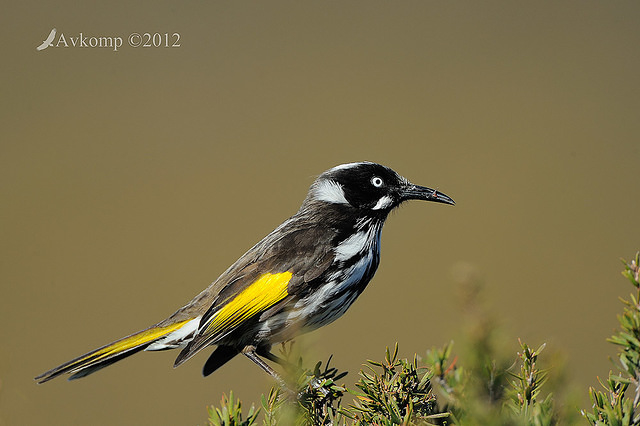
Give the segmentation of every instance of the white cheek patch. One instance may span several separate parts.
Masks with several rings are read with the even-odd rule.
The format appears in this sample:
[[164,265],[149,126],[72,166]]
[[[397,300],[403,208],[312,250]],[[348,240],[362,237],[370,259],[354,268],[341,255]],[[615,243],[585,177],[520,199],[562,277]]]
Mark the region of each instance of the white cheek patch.
[[393,200],[390,196],[386,195],[379,199],[375,206],[372,207],[373,210],[385,209],[392,205],[393,201]]
[[330,179],[328,179],[319,181],[313,191],[315,199],[331,203],[340,204],[349,204],[345,197],[344,191],[341,185],[335,181]]

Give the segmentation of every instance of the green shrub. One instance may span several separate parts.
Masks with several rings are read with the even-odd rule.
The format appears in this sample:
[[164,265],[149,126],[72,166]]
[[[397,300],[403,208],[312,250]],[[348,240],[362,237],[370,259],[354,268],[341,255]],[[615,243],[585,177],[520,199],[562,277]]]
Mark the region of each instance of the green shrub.
[[[467,335],[468,349],[453,357],[453,343],[427,351],[424,357],[415,355],[411,361],[399,358],[397,343],[392,351],[387,347],[383,361],[369,361],[365,369],[361,370],[354,389],[337,383],[347,375],[330,366],[330,358],[323,367],[320,361],[311,369],[305,369],[301,358],[294,359],[290,346],[283,346],[282,356],[288,363],[285,369],[286,388],[273,387],[267,396],[262,396],[262,408],[256,411],[252,405],[244,421],[240,401],[223,396],[220,408],[209,407],[209,422],[213,425],[255,425],[260,415],[264,426],[281,425],[526,425],[542,426],[580,422],[595,425],[640,425],[640,253],[626,265],[623,273],[636,289],[628,301],[623,298],[624,309],[619,318],[621,329],[608,340],[619,348],[615,375],[612,371],[602,386],[604,390],[588,389],[592,404],[591,410],[569,410],[554,397],[559,381],[550,380],[549,370],[539,368],[539,362],[545,343],[534,350],[527,344],[519,340],[519,352],[508,357],[498,349],[503,344],[497,336],[495,322],[482,308],[474,307],[473,329]],[[477,288],[470,292],[477,296]]]

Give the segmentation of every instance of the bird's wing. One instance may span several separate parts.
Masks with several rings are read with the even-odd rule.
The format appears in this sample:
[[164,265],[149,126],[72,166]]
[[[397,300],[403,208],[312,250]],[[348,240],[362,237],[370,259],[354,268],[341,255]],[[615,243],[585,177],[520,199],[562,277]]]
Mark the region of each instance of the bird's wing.
[[48,45],[53,41],[56,33],[56,29],[54,28],[53,28],[50,33],[46,40],[43,42],[46,43]]
[[57,29],[53,28],[50,33],[46,40],[42,41],[44,42],[36,48],[39,51],[43,50],[49,46],[55,38],[56,30]]
[[311,284],[325,271],[332,262],[333,256],[330,241],[334,234],[325,228],[307,227],[282,229],[269,235],[242,257],[211,286],[216,288],[215,296],[209,295],[209,307],[202,317],[199,327],[192,341],[185,347],[176,360],[175,365],[179,365],[210,344],[214,344],[232,332],[253,321],[267,317],[282,309],[290,302],[306,291]]

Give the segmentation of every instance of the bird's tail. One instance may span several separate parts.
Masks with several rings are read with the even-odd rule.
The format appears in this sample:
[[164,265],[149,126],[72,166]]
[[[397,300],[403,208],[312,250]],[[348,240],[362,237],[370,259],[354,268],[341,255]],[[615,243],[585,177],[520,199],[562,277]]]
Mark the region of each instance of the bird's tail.
[[71,380],[83,377],[112,364],[135,353],[145,349],[153,343],[184,326],[191,320],[187,320],[167,325],[162,325],[158,324],[113,342],[65,363],[34,378],[39,384],[46,382],[56,377],[67,373],[72,375],[68,378]]

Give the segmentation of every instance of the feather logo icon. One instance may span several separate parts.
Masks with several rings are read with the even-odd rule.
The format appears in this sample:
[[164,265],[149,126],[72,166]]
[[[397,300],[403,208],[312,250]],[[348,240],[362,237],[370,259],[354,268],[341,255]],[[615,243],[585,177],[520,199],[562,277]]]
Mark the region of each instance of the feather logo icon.
[[43,42],[43,43],[36,48],[39,51],[43,50],[50,46],[54,46],[53,45],[52,43],[55,37],[56,33],[56,29],[54,28],[53,28],[47,38]]

